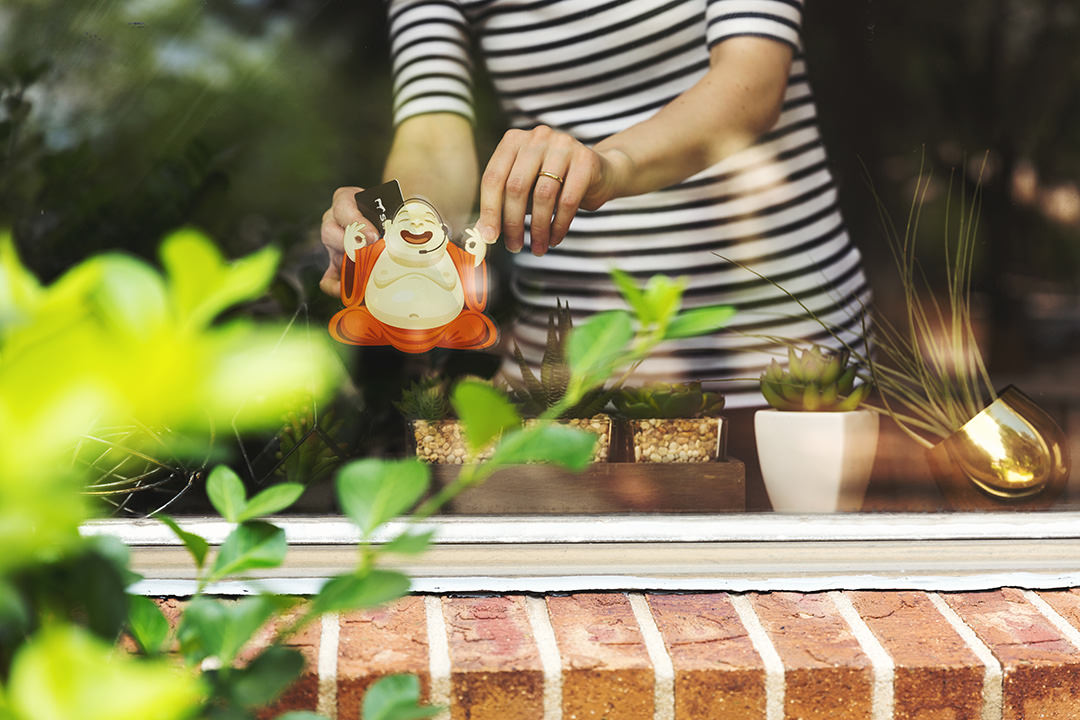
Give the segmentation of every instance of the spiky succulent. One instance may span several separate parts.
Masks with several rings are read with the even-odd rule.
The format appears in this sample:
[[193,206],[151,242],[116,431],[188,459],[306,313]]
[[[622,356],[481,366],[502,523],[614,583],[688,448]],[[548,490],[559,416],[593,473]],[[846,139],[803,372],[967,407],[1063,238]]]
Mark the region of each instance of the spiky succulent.
[[725,405],[725,397],[720,393],[703,391],[701,383],[695,382],[676,384],[659,383],[633,388],[623,388],[613,396],[612,401],[620,415],[633,419],[678,418],[688,418],[711,417],[718,415]]
[[815,345],[798,353],[794,347],[788,347],[788,365],[787,370],[774,359],[760,378],[760,389],[767,402],[776,409],[788,411],[839,412],[855,410],[869,393],[870,385],[866,383],[854,386],[858,367],[849,364],[849,352],[826,353],[820,346]]
[[432,422],[448,418],[451,414],[451,405],[449,400],[447,382],[434,376],[427,376],[413,383],[403,391],[401,399],[393,404],[405,417],[411,420],[424,420]]
[[[566,346],[572,325],[572,318],[569,306],[557,302],[557,308],[549,313],[546,343],[538,378],[515,342],[513,356],[519,367],[521,380],[505,374],[505,379],[510,388],[510,398],[525,417],[535,417],[560,401],[566,393],[571,374],[566,357]],[[578,403],[562,414],[564,418],[589,417],[600,412],[608,402],[611,393],[602,386],[588,391]]]

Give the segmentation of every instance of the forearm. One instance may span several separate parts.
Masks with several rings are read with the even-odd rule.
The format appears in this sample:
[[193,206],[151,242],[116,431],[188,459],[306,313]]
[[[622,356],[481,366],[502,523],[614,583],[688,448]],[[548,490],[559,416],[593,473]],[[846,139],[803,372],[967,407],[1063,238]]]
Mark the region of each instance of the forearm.
[[748,146],[775,124],[781,106],[791,59],[791,49],[773,41],[754,38],[737,38],[720,44],[712,50],[710,69],[702,79],[650,118],[603,140],[594,148],[606,162],[612,178],[608,198],[635,195],[671,186]]
[[462,116],[451,114],[431,114],[409,118],[397,128],[384,171],[384,180],[398,179],[404,197],[422,197],[433,203],[454,233],[459,233],[469,221],[476,195],[479,172],[471,124]]

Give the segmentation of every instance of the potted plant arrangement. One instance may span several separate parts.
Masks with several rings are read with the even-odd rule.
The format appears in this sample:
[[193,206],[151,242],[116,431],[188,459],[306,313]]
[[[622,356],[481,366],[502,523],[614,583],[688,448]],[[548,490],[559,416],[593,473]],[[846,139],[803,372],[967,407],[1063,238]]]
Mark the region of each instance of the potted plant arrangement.
[[394,404],[409,422],[418,459],[427,463],[460,465],[472,459],[478,461],[490,458],[492,450],[489,446],[479,450],[471,458],[465,439],[464,430],[460,421],[454,417],[449,395],[448,381],[434,376],[426,376],[416,381],[404,390],[400,400]]
[[780,512],[827,512],[859,509],[870,478],[878,436],[878,414],[859,407],[871,388],[867,382],[855,386],[857,370],[846,350],[829,356],[817,345],[800,352],[789,345],[787,369],[774,359],[760,378],[761,393],[772,408],[755,413],[755,434],[762,475],[773,510]]
[[654,384],[638,387],[622,388],[612,396],[612,401],[620,418],[626,421],[632,452],[627,453],[635,462],[654,463],[678,462],[689,463],[714,462],[721,454],[722,419],[718,414],[724,408],[725,398],[721,393],[703,391],[700,381],[680,384]]
[[[851,357],[867,371],[864,378],[874,385],[880,403],[869,408],[888,415],[907,436],[927,450],[934,477],[948,505],[958,508],[1002,509],[1046,505],[1062,492],[1071,470],[1066,437],[1050,416],[1014,387],[996,392],[977,343],[972,314],[971,285],[980,192],[977,186],[970,201],[961,187],[958,217],[950,214],[950,203],[946,203],[944,250],[944,294],[939,300],[916,255],[919,220],[930,185],[930,176],[920,171],[903,234],[894,227],[880,198],[875,195],[904,297],[904,315],[898,324],[876,315],[872,328],[864,328],[872,350],[861,354],[846,344],[837,329],[819,319],[822,326],[851,353]],[[783,291],[813,317],[813,312],[791,293],[762,274],[734,262]],[[950,229],[955,227],[955,240],[950,240]]]
[[[559,304],[549,315],[545,349],[542,357],[539,378],[533,371],[515,342],[514,354],[521,376],[520,380],[505,373],[504,378],[510,389],[509,396],[528,426],[532,420],[562,401],[567,392],[571,375],[567,355],[567,342],[572,326],[572,317],[568,305]],[[588,390],[580,400],[560,413],[558,420],[566,424],[592,433],[598,437],[592,462],[608,461],[610,451],[612,424],[611,416],[603,412],[614,391],[601,385]]]

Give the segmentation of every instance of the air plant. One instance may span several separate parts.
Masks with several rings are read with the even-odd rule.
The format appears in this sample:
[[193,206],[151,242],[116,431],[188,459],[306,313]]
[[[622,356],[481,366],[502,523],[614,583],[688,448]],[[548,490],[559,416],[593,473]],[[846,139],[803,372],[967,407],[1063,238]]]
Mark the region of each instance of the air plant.
[[733,262],[778,288],[818,322],[864,369],[862,378],[875,386],[881,405],[868,403],[864,406],[890,416],[907,435],[928,449],[953,433],[996,398],[977,340],[972,320],[971,284],[978,216],[981,199],[981,180],[969,201],[965,185],[962,181],[958,213],[952,208],[953,184],[951,177],[946,199],[943,241],[946,296],[941,302],[933,294],[931,284],[917,258],[916,247],[923,207],[931,184],[931,176],[921,167],[902,234],[894,225],[879,195],[871,188],[904,296],[905,314],[902,322],[896,324],[878,315],[872,328],[862,321],[871,352],[860,352],[843,339],[835,327],[824,321],[792,293],[752,268]]

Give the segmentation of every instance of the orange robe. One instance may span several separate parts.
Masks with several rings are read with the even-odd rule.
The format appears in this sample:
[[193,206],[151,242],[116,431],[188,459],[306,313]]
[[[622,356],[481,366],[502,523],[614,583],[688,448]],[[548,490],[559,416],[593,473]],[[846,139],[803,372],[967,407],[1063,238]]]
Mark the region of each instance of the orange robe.
[[334,315],[329,324],[329,332],[334,339],[347,344],[371,346],[390,345],[403,352],[422,353],[437,347],[459,349],[480,349],[492,346],[497,341],[497,330],[492,322],[484,313],[488,293],[486,264],[483,260],[478,267],[473,267],[473,258],[458,246],[448,243],[446,248],[454,264],[463,285],[465,304],[458,316],[443,326],[426,329],[407,329],[391,326],[375,318],[363,303],[365,289],[376,261],[385,248],[385,241],[381,239],[375,243],[360,249],[356,263],[346,254],[343,260],[341,276],[341,298],[346,307]]

